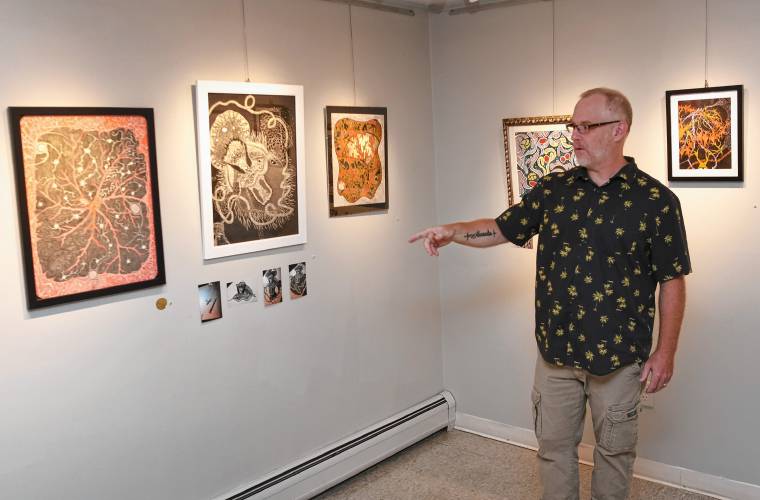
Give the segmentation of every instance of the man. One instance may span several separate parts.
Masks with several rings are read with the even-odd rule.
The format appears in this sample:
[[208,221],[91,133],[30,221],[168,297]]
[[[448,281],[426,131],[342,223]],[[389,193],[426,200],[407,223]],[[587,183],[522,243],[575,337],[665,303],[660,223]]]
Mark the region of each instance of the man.
[[[568,124],[579,168],[544,176],[530,192],[496,219],[483,219],[429,228],[411,237],[410,242],[422,240],[429,255],[437,257],[439,248],[451,242],[474,247],[488,247],[509,241],[521,246],[538,234],[535,304],[535,335],[539,349],[532,395],[534,426],[539,445],[538,455],[545,500],[579,498],[577,447],[581,440],[587,400],[591,409],[596,442],[592,488],[592,499],[624,499],[628,496],[634,463],[640,395],[643,389],[652,394],[667,386],[673,374],[674,358],[685,306],[685,275],[691,271],[685,231],[678,199],[667,187],[637,168],[633,159],[622,154],[632,121],[630,101],[618,91],[598,87],[583,93]],[[655,293],[658,283],[660,315],[658,345],[650,356],[655,309]]]

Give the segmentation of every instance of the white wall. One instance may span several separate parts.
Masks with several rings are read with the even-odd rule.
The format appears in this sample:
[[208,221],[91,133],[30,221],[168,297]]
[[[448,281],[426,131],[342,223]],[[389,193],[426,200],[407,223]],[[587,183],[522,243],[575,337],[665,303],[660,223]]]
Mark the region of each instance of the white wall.
[[[622,90],[631,98],[635,118],[627,149],[644,170],[667,183],[665,90],[703,86],[705,2],[694,0],[557,0],[556,107],[552,100],[552,4],[540,2],[469,15],[431,17],[431,31],[438,211],[439,222],[498,215],[505,207],[502,118],[571,113],[579,92],[601,84]],[[655,396],[655,410],[643,413],[639,455],[651,460],[759,485],[757,416],[758,412],[756,355],[760,348],[757,326],[759,289],[757,264],[760,230],[757,221],[760,184],[754,168],[760,153],[754,140],[760,123],[760,108],[754,96],[760,85],[760,70],[753,55],[760,41],[760,4],[754,0],[710,1],[708,82],[714,86],[742,83],[745,87],[745,180],[744,185],[706,184],[694,185],[670,184],[683,204],[694,274],[687,279],[688,303],[674,379],[667,390]],[[509,246],[482,251],[448,247],[440,258],[442,323],[444,344],[444,384],[457,397],[458,411],[530,429],[529,396],[536,350],[533,338],[533,286],[535,251]],[[585,442],[594,442],[587,428]]]
[[[348,10],[345,5],[309,0],[259,0],[247,2],[251,80],[305,85],[306,179],[309,241],[306,245],[208,262],[202,260],[192,86],[197,79],[245,80],[241,4],[239,0],[0,0],[0,106],[113,106],[154,108],[167,286],[30,312],[26,311],[11,150],[6,114],[0,125],[0,231],[5,293],[0,308],[3,324],[0,341],[0,498],[206,499],[260,477],[327,444],[427,398],[442,389],[440,322],[436,263],[405,242],[408,235],[435,218],[427,16],[406,17],[353,8],[358,105],[388,106],[390,209],[387,214],[328,219],[324,134],[324,105],[354,105]],[[302,261],[308,262],[309,297],[264,309],[261,303],[226,311],[223,320],[200,325],[196,284],[259,275],[262,269]],[[161,313],[152,304],[164,295],[173,305]]]

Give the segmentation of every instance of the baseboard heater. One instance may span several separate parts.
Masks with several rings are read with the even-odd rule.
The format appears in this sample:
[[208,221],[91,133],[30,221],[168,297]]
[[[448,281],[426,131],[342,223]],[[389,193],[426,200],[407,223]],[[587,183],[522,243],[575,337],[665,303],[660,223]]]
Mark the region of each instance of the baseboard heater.
[[456,411],[454,398],[450,392],[445,391],[433,397],[333,444],[296,463],[288,465],[251,485],[242,487],[215,500],[275,499],[280,500],[308,499],[316,495],[443,428],[453,429]]

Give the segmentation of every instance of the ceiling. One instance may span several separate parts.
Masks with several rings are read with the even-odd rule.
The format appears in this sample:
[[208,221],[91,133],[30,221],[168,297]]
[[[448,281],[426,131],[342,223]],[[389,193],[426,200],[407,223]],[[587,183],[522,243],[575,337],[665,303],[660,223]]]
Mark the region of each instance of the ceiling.
[[383,10],[392,10],[403,9],[424,10],[434,13],[444,13],[455,14],[467,12],[472,13],[493,8],[502,7],[524,3],[529,3],[541,1],[553,1],[551,0],[435,0],[327,0],[330,1],[351,4],[368,7],[375,5]]

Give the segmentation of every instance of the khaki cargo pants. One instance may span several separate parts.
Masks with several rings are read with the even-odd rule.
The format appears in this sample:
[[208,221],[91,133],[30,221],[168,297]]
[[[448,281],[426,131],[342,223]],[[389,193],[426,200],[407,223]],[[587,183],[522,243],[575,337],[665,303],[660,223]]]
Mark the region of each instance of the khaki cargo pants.
[[594,469],[592,475],[592,500],[622,500],[628,497],[636,451],[639,405],[643,385],[639,381],[641,369],[637,363],[623,367],[608,375],[594,376],[580,369],[556,366],[548,363],[539,355],[537,360],[532,398],[535,433],[539,444],[538,457],[540,474],[543,487],[543,500],[579,500],[579,485],[578,448],[582,438],[587,400],[591,409],[594,431],[597,443],[594,453]]

